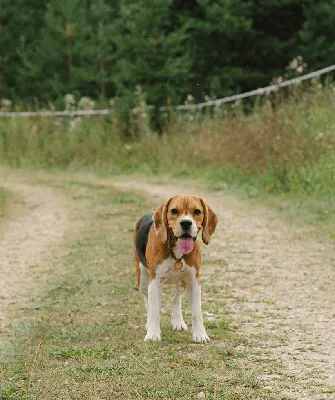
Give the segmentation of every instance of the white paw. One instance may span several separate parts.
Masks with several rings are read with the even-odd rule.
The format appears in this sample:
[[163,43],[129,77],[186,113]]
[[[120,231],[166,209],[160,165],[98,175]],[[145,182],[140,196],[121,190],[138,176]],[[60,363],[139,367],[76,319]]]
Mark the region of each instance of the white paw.
[[159,341],[161,341],[161,337],[160,333],[150,332],[148,332],[145,337],[144,340],[144,342]]
[[204,331],[200,331],[202,332],[194,332],[193,335],[193,340],[198,343],[208,343],[210,340],[206,332]]
[[171,320],[172,324],[173,330],[182,331],[187,331],[188,329],[187,325],[186,324],[183,319],[181,319],[175,318]]

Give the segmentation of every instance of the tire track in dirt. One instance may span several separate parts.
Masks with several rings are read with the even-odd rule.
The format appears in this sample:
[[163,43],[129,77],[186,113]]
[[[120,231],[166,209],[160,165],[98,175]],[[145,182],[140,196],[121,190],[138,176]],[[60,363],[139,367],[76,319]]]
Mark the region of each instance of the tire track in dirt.
[[[246,201],[218,193],[207,193],[200,189],[186,183],[185,187],[154,185],[137,181],[117,182],[116,187],[146,192],[159,203],[171,195],[178,193],[192,193],[196,191],[198,195],[204,195],[219,215],[219,225],[208,249],[209,261],[215,260],[217,265],[208,265],[202,269],[202,276],[209,285],[215,285],[217,289],[216,299],[220,292],[228,307],[232,318],[239,327],[239,331],[252,342],[254,362],[262,362],[263,376],[260,377],[262,386],[269,389],[278,395],[280,399],[335,400],[335,256],[333,246],[329,243],[314,240],[295,229],[286,225],[278,218],[273,216],[269,210],[262,213]],[[218,260],[222,262],[222,266],[218,266]]]
[[18,194],[24,205],[24,212],[11,216],[7,224],[6,229],[0,240],[0,331],[5,332],[10,325],[15,319],[20,309],[27,307],[30,299],[34,294],[38,294],[41,286],[41,281],[47,271],[54,267],[51,258],[51,250],[59,244],[63,237],[68,225],[68,206],[65,198],[51,189],[35,185],[23,184],[24,178],[18,179],[16,174],[1,171],[0,186]]

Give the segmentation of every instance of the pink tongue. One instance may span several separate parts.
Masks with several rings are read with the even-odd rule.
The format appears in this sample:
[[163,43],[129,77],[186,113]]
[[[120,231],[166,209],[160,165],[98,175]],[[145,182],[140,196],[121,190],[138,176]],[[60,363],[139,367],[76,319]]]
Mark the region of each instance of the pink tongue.
[[194,244],[193,238],[179,238],[177,242],[177,244],[179,251],[183,254],[188,254],[193,250]]

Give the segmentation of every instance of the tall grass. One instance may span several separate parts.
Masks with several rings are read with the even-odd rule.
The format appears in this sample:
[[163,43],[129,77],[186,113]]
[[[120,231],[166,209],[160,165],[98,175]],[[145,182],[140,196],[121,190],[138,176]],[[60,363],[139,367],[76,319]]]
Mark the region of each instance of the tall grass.
[[223,182],[251,185],[269,192],[324,193],[334,193],[335,181],[334,171],[335,161],[335,94],[333,85],[322,86],[317,81],[309,86],[299,87],[256,102],[250,112],[246,112],[243,104],[234,104],[229,107],[212,109],[205,112],[182,112],[178,114],[171,111],[166,117],[164,133],[155,133],[150,128],[146,103],[139,96],[139,106],[133,110],[130,126],[126,129],[117,114],[107,117],[7,119],[0,120],[0,152],[1,162],[13,166],[77,168],[88,167],[92,169],[119,172],[171,173],[176,175],[201,176],[212,180],[215,186]]

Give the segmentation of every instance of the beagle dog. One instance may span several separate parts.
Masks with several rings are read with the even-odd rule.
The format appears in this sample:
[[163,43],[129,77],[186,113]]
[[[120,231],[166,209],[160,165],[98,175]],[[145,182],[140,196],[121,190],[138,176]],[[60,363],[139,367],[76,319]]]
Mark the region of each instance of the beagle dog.
[[178,331],[187,330],[187,326],[183,318],[181,306],[181,297],[185,288],[187,288],[188,300],[192,316],[192,325],[193,341],[200,343],[205,343],[209,341],[203,322],[201,307],[201,297],[200,274],[201,254],[200,243],[196,240],[199,232],[202,228],[202,239],[205,244],[209,244],[211,236],[214,232],[218,221],[216,214],[203,198],[197,196],[181,195],[176,195],[166,200],[158,209],[142,217],[137,223],[133,235],[134,254],[137,280],[140,291],[143,295],[147,314],[147,321],[146,325],[147,331],[144,341],[161,341],[160,314],[162,287],[164,283],[175,284],[175,289],[172,301],[172,323],[173,329]]

